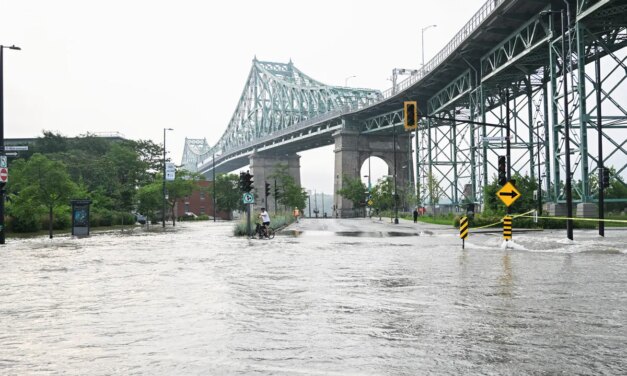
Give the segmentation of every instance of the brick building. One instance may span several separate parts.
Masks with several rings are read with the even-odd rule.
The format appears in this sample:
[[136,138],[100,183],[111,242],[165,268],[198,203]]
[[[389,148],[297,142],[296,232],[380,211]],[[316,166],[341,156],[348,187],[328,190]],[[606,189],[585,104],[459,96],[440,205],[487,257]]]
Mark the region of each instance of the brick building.
[[[177,217],[181,217],[185,215],[185,213],[192,213],[199,216],[204,215],[213,216],[213,200],[211,193],[212,182],[208,181],[199,181],[198,184],[200,188],[193,191],[191,195],[177,201],[175,210]],[[227,220],[230,219],[230,213],[226,212],[218,211],[216,217]]]

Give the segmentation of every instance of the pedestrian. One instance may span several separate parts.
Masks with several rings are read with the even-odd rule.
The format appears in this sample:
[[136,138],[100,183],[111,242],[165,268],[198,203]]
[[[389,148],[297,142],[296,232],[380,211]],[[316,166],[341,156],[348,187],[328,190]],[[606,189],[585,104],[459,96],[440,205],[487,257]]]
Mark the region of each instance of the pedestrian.
[[414,223],[417,223],[418,213],[418,208],[416,207],[413,212],[413,219]]
[[298,207],[295,207],[293,213],[295,220],[296,224],[297,223],[299,222],[299,218],[300,214]]

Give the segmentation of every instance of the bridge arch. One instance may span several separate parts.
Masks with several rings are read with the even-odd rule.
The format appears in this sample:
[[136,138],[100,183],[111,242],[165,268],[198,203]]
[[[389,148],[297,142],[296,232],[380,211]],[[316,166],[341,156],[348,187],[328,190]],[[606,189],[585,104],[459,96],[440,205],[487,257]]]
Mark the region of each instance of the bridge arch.
[[342,189],[344,182],[344,176],[356,179],[361,179],[361,168],[369,157],[378,157],[387,164],[389,174],[394,178],[398,191],[403,187],[408,187],[413,180],[413,175],[411,149],[411,134],[375,134],[370,135],[348,130],[351,127],[345,127],[333,135],[335,142],[334,208],[338,217],[354,217],[360,214],[354,208],[353,203],[336,193]]

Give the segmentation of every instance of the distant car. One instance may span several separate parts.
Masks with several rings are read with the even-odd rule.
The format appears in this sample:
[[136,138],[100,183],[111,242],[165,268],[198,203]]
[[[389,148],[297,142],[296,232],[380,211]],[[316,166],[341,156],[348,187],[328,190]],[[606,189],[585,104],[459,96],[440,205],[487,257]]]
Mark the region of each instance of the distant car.
[[191,212],[185,212],[183,216],[183,218],[191,218],[196,219],[198,217],[195,213]]
[[136,221],[137,222],[143,225],[146,224],[146,220],[147,221],[145,216],[138,213],[135,213],[135,217]]

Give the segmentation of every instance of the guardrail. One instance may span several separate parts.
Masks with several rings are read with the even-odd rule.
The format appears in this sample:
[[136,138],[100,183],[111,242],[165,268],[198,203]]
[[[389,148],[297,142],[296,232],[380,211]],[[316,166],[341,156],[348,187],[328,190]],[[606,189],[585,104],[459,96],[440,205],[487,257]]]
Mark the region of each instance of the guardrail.
[[462,28],[445,47],[441,50],[430,60],[413,75],[400,82],[394,87],[388,89],[383,92],[383,98],[381,101],[393,96],[415,84],[423,78],[428,73],[436,68],[458,48],[488,17],[497,7],[509,0],[487,0],[484,4]]

